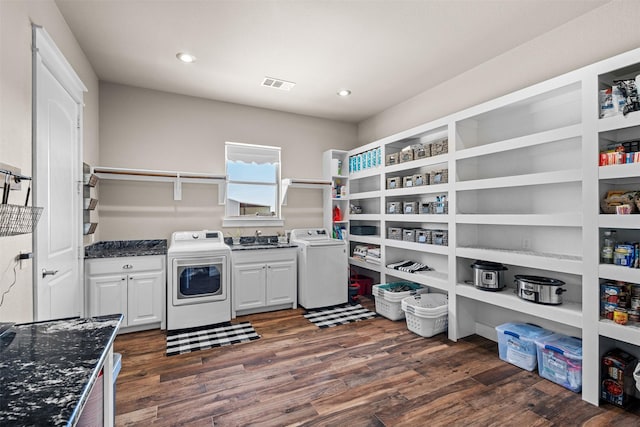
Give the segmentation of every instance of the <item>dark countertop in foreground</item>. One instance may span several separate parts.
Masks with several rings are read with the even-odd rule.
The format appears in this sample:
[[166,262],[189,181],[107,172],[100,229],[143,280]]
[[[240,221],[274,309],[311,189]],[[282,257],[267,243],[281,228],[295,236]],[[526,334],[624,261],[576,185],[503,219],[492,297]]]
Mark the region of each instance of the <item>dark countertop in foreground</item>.
[[16,325],[0,338],[0,425],[33,426],[72,426],[76,424],[93,385],[97,378],[108,352],[114,341],[122,319],[122,315],[110,315],[84,319],[76,318]]
[[85,259],[99,258],[141,256],[158,255],[166,255],[167,251],[167,239],[158,239],[156,240],[129,240],[107,241],[101,241],[85,247]]

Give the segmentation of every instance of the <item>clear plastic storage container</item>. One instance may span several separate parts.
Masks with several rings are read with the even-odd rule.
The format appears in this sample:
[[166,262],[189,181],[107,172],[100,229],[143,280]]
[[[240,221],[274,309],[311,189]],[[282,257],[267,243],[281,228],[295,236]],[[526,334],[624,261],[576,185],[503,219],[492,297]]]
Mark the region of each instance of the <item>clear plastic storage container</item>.
[[568,336],[561,334],[554,334],[536,339],[538,364],[538,371],[541,376],[565,387],[575,392],[580,392],[582,387],[582,340],[578,338]]
[[506,323],[496,327],[498,339],[499,356],[501,360],[508,362],[521,368],[532,372],[537,367],[537,348],[534,340],[553,334],[553,332],[532,324],[520,323]]

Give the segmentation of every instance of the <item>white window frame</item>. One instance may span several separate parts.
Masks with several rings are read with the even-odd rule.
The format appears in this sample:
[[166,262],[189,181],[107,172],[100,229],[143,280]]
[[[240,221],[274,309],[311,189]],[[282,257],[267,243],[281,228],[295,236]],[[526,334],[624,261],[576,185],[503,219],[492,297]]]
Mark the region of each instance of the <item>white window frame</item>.
[[[272,151],[271,155],[276,156],[278,165],[276,169],[276,198],[275,202],[276,210],[276,215],[271,217],[261,216],[228,216],[229,196],[228,187],[225,196],[225,216],[223,219],[223,227],[280,227],[284,226],[284,218],[282,218],[281,189],[281,147],[232,142],[225,142],[225,173],[228,177],[227,166],[231,154],[230,151],[237,153],[246,147],[248,157],[257,150],[263,149],[266,152]],[[228,179],[226,185],[248,183],[243,181],[232,181]]]

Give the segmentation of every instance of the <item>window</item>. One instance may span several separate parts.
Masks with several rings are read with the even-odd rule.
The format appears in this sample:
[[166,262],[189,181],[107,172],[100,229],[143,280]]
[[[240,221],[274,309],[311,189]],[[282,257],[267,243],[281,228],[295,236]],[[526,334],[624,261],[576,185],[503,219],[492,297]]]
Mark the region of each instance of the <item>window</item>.
[[280,214],[279,189],[280,175],[280,147],[275,147],[227,142],[225,147],[227,184],[226,199],[226,215],[223,226],[231,226],[282,225]]

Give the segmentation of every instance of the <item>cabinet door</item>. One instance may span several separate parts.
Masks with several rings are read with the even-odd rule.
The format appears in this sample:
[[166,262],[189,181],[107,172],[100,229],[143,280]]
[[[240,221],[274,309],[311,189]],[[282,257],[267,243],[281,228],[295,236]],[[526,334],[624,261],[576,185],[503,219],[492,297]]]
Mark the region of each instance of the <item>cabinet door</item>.
[[232,297],[235,311],[237,311],[265,306],[265,299],[266,264],[262,263],[252,263],[250,264],[238,264],[233,267],[233,275],[232,286],[233,286]]
[[158,322],[162,321],[162,294],[165,290],[164,281],[162,272],[152,272],[150,273],[136,273],[128,276],[128,306],[129,326]]
[[90,299],[90,315],[95,316],[113,314],[124,314],[122,326],[127,326],[128,319],[127,312],[127,276],[118,274],[120,275],[112,275],[88,276]]
[[296,291],[297,293],[296,279],[297,273],[295,260],[290,261],[272,262],[267,265],[266,296],[266,305],[274,305],[292,303],[296,301]]

